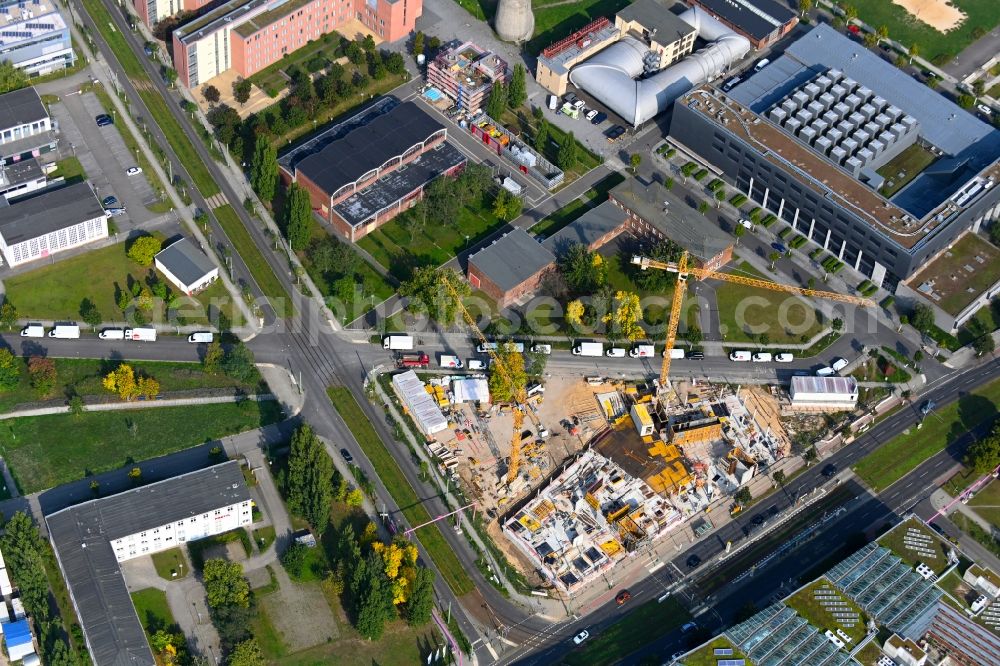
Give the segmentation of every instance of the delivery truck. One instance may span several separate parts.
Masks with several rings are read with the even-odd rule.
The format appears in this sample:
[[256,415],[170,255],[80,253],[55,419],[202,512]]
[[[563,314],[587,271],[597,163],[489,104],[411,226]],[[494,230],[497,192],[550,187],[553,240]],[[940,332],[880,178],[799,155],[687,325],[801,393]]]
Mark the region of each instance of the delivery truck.
[[401,354],[397,360],[397,365],[401,368],[427,368],[429,365],[429,357],[426,353],[420,352],[416,352],[414,353],[409,353]]
[[461,369],[464,367],[463,362],[458,357],[451,355],[443,355],[440,356],[440,367],[444,368]]
[[669,354],[670,359],[685,359],[685,350],[682,348],[671,348],[664,350],[663,355],[665,357]]
[[572,350],[573,355],[599,357],[604,356],[604,348],[602,343],[596,342],[579,342]]
[[78,339],[80,336],[80,329],[78,325],[74,324],[57,324],[48,334],[49,338],[70,339]]
[[133,328],[125,329],[124,335],[126,340],[139,341],[156,341],[157,337],[157,332],[155,328],[145,327],[140,328]]
[[407,335],[388,335],[383,340],[383,348],[388,350],[403,351],[408,351],[413,349],[414,345],[414,337]]
[[21,330],[20,337],[27,337],[40,338],[45,337],[45,333],[44,326],[40,324],[30,324]]
[[646,358],[655,356],[654,345],[635,345],[629,352],[629,356],[633,358]]
[[109,328],[102,330],[99,334],[99,338],[103,340],[123,340],[125,336],[125,332],[124,329],[118,328]]

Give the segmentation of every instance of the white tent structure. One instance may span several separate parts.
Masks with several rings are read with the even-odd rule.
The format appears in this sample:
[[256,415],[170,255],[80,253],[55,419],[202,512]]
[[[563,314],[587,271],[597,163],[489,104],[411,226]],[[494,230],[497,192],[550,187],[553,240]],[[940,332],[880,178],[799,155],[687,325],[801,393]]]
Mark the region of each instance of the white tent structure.
[[433,398],[427,393],[424,383],[419,379],[414,371],[410,370],[392,377],[392,383],[395,391],[415,423],[424,435],[429,437],[448,428],[448,422]]
[[459,378],[452,381],[453,403],[478,402],[488,403],[490,400],[488,381],[484,378]]

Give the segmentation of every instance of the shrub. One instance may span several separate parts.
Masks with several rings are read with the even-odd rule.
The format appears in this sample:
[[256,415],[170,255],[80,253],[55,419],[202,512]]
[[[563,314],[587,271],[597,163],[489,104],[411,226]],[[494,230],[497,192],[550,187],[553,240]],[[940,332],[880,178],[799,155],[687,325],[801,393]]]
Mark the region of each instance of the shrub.
[[747,202],[747,197],[740,193],[738,193],[729,199],[730,203],[738,208]]
[[669,148],[665,153],[665,154],[667,158],[671,158],[675,156],[676,154],[676,149],[672,148]]
[[787,240],[788,237],[792,235],[793,231],[791,227],[786,227],[777,235],[783,240]]
[[883,299],[880,304],[881,307],[887,310],[893,305],[895,300],[894,296],[890,295]]
[[760,222],[763,211],[761,207],[756,207],[750,211],[748,215],[749,219],[756,224]]
[[808,240],[802,235],[798,235],[789,242],[789,246],[792,248],[797,249],[803,246]]
[[724,186],[724,182],[720,179],[716,178],[711,181],[708,185],[708,189],[714,192],[719,190]]
[[778,218],[773,214],[770,213],[761,220],[761,224],[766,228],[770,227]]
[[824,250],[818,247],[811,251],[809,255],[811,259],[818,262],[819,257],[823,254]]
[[702,168],[696,173],[694,175],[695,180],[700,181],[707,177],[709,173],[707,169]]
[[689,162],[681,167],[681,173],[685,176],[690,176],[699,166],[693,162]]

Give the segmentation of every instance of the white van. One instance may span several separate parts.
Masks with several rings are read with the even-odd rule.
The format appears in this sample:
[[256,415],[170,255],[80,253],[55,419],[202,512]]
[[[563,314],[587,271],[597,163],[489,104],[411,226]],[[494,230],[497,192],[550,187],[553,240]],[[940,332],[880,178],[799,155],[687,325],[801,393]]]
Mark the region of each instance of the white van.
[[759,352],[753,354],[752,359],[753,362],[772,362],[772,354],[767,352]]
[[749,351],[742,350],[738,351],[733,351],[730,355],[730,360],[736,362],[747,362],[751,361],[752,357],[752,353]]
[[559,98],[555,95],[548,95],[548,108],[551,110],[556,110],[559,106]]
[[774,356],[774,360],[779,363],[791,363],[794,359],[794,355],[790,353],[780,353]]
[[547,355],[551,354],[551,345],[547,344],[535,344],[531,349],[532,352],[535,353]]
[[470,370],[487,370],[487,361],[482,360],[478,359],[469,359],[467,362],[467,368]]
[[606,356],[613,358],[624,358],[626,355],[626,350],[623,348],[611,348],[606,351]]
[[188,343],[211,343],[214,339],[214,334],[209,331],[201,331],[192,333],[188,337]]
[[78,325],[74,324],[58,324],[48,333],[48,337],[52,338],[69,339],[78,339],[80,336],[80,329]]
[[663,352],[663,356],[665,357],[669,354],[670,359],[684,359],[686,356],[686,351],[682,348],[672,348],[670,349],[665,349]]
[[830,367],[831,367],[833,371],[838,372],[848,366],[848,361],[842,358],[837,357],[839,358],[835,358]]
[[824,377],[833,375],[837,372],[831,367],[823,367],[816,371],[816,376]]
[[123,340],[125,336],[124,334],[124,330],[119,328],[110,328],[104,329],[99,333],[99,338],[105,340]]
[[147,327],[137,327],[135,328],[125,329],[124,333],[126,340],[139,341],[147,341],[149,342],[156,341],[157,337],[157,332],[155,328]]
[[757,64],[754,68],[754,72],[758,72],[768,65],[770,63],[770,59],[765,58],[760,61]]
[[20,333],[21,337],[27,337],[40,338],[45,337],[45,330],[43,325],[39,324],[30,324],[23,328]]

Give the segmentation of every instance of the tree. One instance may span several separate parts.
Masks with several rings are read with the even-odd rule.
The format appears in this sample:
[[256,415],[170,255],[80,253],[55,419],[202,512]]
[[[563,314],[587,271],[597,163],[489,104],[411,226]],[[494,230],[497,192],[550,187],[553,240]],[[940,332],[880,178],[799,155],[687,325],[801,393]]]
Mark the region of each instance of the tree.
[[31,356],[28,361],[28,371],[32,388],[41,397],[47,396],[51,393],[55,386],[57,378],[57,371],[55,363],[52,359],[40,356]]
[[781,258],[782,254],[776,251],[773,251],[769,253],[770,269],[772,270],[776,269],[775,268],[776,261]]
[[139,387],[135,375],[134,370],[131,365],[123,363],[106,375],[102,382],[104,387],[111,392],[116,394],[123,400],[130,401],[140,395]]
[[212,104],[218,103],[221,97],[220,91],[213,85],[208,85],[202,88],[202,94],[206,101]]
[[251,160],[250,182],[255,192],[260,196],[263,201],[268,202],[274,198],[278,179],[277,153],[265,135],[258,135]]
[[875,34],[877,38],[877,43],[881,43],[882,41],[887,39],[889,35],[889,31],[887,26],[883,24],[877,27]]
[[169,87],[173,88],[178,78],[178,74],[176,70],[163,64],[161,68],[161,75],[163,79]]
[[697,208],[699,212],[704,215],[708,213],[709,207],[708,201],[700,201]]
[[204,564],[202,574],[208,605],[212,608],[226,606],[249,607],[249,585],[243,574],[242,566],[236,562],[230,562],[221,558],[208,559]]
[[606,282],[606,270],[600,257],[597,253],[591,252],[583,243],[573,243],[567,247],[558,262],[558,267],[571,291],[580,294],[591,294],[598,290]]
[[494,215],[504,221],[509,222],[519,217],[523,209],[523,200],[513,194],[505,188],[500,189],[494,201],[493,210]]
[[158,381],[151,377],[142,377],[137,380],[136,387],[138,394],[148,400],[153,399],[160,393],[160,386]]
[[369,52],[374,52],[376,45],[372,36],[370,35],[366,35],[361,42],[361,45],[364,51]]
[[967,449],[966,462],[977,474],[983,474],[993,470],[1000,462],[1000,421],[995,421],[991,433],[987,436],[971,443]]
[[425,45],[425,36],[423,32],[417,31],[414,36],[412,47],[412,53],[415,55],[420,55],[424,53]]
[[4,60],[0,60],[0,94],[10,92],[24,87],[28,85],[28,77],[26,73],[19,68],[14,66],[10,61]]
[[694,346],[700,345],[704,338],[703,330],[697,324],[689,325],[682,334],[682,338]]
[[18,386],[20,373],[19,361],[9,349],[3,348],[0,351],[0,391],[4,392],[13,390]]
[[427,48],[432,52],[436,51],[440,48],[441,44],[440,38],[436,36],[431,36],[427,42]]
[[749,489],[745,486],[741,487],[734,493],[733,498],[736,503],[740,505],[745,505],[749,503],[752,499],[752,495]]
[[988,333],[977,337],[972,342],[973,349],[976,351],[977,355],[990,354],[995,351],[995,343],[991,334]]
[[155,237],[148,235],[143,235],[133,240],[127,250],[127,256],[141,266],[148,266],[152,265],[154,257],[162,248],[162,244],[160,240]]
[[[990,225],[989,230],[989,237],[992,243],[1000,248],[1000,221],[995,221]],[[0,311],[0,320],[2,320],[2,311]]]
[[79,313],[84,322],[91,326],[96,326],[100,324],[103,318],[92,300],[88,298],[84,298],[81,302],[79,310]]
[[75,394],[70,397],[68,401],[69,413],[75,417],[81,416],[85,411],[85,404],[81,396],[77,394]]
[[812,6],[812,0],[798,0],[799,11],[801,15],[805,15],[811,10]]
[[609,336],[613,339],[622,339],[630,341],[638,340],[645,337],[645,332],[639,324],[642,318],[642,310],[639,297],[635,292],[617,291],[614,298],[614,305],[612,311],[602,319],[609,326]]
[[448,226],[453,226],[457,221],[461,205],[461,198],[455,193],[455,179],[448,177],[439,177],[431,182],[425,190],[425,198],[427,214],[434,222]]
[[322,443],[309,425],[304,424],[293,433],[288,461],[287,477],[288,503],[293,512],[305,518],[317,533],[322,533],[328,525],[333,488],[331,482],[333,474],[333,464]]
[[669,177],[665,179],[664,183],[664,187],[668,190],[672,190],[673,187],[675,183],[674,179],[671,177]]
[[214,341],[207,345],[202,361],[203,368],[207,373],[215,374],[222,370],[222,365],[225,354],[220,342]]
[[898,332],[902,330],[902,327],[908,325],[909,323],[909,317],[905,315],[901,315],[899,318],[900,322],[900,325],[898,329]]
[[[0,305],[0,324],[2,324],[8,328],[9,331],[17,321],[18,317],[18,313],[16,308],[8,298],[4,298],[2,305]],[[1000,225],[995,224],[994,227],[1000,227]]]
[[852,5],[844,5],[843,10],[844,16],[847,20],[849,22],[857,18],[858,14],[858,10]]
[[533,138],[533,146],[536,151],[542,152],[547,148],[549,139],[549,125],[546,119],[543,118],[538,121],[537,129]]
[[230,145],[239,134],[241,123],[241,119],[238,112],[227,104],[219,104],[211,109],[207,114],[207,119],[212,126],[216,137],[220,142],[226,145]]
[[776,470],[772,475],[773,480],[780,486],[784,483],[786,476],[784,470]]
[[491,364],[488,381],[491,398],[494,403],[513,402],[516,396],[523,393],[527,383],[527,376],[524,365],[524,355],[515,351],[514,345],[506,344],[500,346],[496,353],[506,372],[500,371],[497,363]]
[[237,644],[229,655],[228,666],[262,666],[266,663],[262,654],[259,644],[255,638],[252,638]]
[[582,318],[586,309],[580,300],[573,300],[567,304],[566,308],[565,317],[566,322],[571,326],[578,329],[583,327]]
[[252,90],[252,85],[249,79],[246,79],[241,77],[234,81],[232,89],[234,100],[242,106],[249,100]]
[[[720,208],[722,204],[726,197],[726,193],[724,189],[720,188],[712,194],[716,202],[716,209]],[[738,224],[737,226],[743,227]]]
[[578,149],[576,140],[572,132],[568,132],[565,136],[559,147],[557,158],[557,162],[559,167],[564,170],[572,169],[576,164],[578,160]]
[[355,568],[352,578],[351,597],[356,603],[356,629],[369,640],[376,640],[381,637],[386,622],[395,612],[393,601],[392,586],[384,571],[385,565],[380,554],[373,550],[362,563]]
[[922,303],[918,303],[914,307],[909,320],[912,326],[922,333],[929,332],[934,325],[934,316],[933,311],[930,306]]
[[973,84],[973,91],[977,99],[982,96],[985,92],[985,82],[982,78],[977,80]]
[[842,318],[837,317],[832,320],[831,326],[834,331],[839,333],[843,330],[844,326],[844,322]]
[[241,341],[237,341],[229,350],[225,355],[222,365],[223,372],[230,377],[244,383],[249,383],[256,380],[258,376],[258,372],[255,365],[255,359],[252,351],[248,348]]
[[491,187],[493,175],[489,167],[479,163],[467,165],[454,182],[454,188],[465,204],[479,201],[485,192]]
[[630,157],[630,166],[633,172],[636,173],[642,161],[642,155],[639,153],[633,153]]
[[493,84],[486,106],[486,114],[498,121],[507,105],[507,96],[506,87],[499,81]]
[[507,103],[510,109],[515,109],[523,105],[527,99],[526,84],[526,70],[523,64],[517,63],[514,67],[512,77],[507,92]]
[[957,98],[956,102],[961,108],[966,109],[970,109],[974,106],[976,102],[976,98],[972,95],[968,94],[960,94]]
[[746,228],[741,224],[737,224],[734,229],[733,233],[737,240],[737,245],[739,245],[740,239],[744,236],[746,232]]
[[915,43],[910,45],[908,50],[909,58],[909,62],[912,63],[913,59],[919,55],[919,46]]
[[16,583],[27,614],[38,623],[46,622],[50,616],[48,601],[49,588],[42,557],[42,543],[37,529],[28,514],[18,511],[11,518],[4,527],[4,533],[0,538],[0,548],[4,554],[4,558],[11,577]]
[[415,627],[425,625],[430,619],[434,603],[434,595],[433,584],[435,576],[434,572],[424,567],[417,567],[409,596],[404,607],[404,615],[408,624]]
[[[398,294],[409,299],[407,307],[411,311],[425,314],[436,321],[446,325],[454,322],[459,312],[459,303],[455,299],[455,294],[461,299],[471,294],[471,288],[454,269],[442,269],[429,266],[416,269],[411,278],[400,285]],[[451,290],[445,287],[444,282],[451,286]]]
[[306,248],[310,239],[311,205],[309,193],[295,182],[288,187],[283,213],[285,230],[290,245],[294,251],[300,251]]

